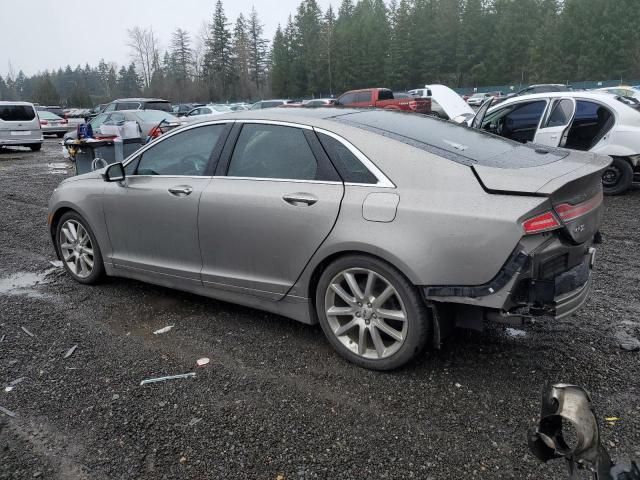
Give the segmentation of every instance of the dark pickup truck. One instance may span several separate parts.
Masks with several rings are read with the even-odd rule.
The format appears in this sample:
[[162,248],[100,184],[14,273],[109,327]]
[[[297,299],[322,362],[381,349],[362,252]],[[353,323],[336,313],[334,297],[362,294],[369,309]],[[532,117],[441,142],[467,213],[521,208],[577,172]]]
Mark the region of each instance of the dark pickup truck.
[[384,88],[371,88],[369,89],[355,90],[349,91],[341,95],[335,102],[335,106],[362,108],[378,108],[394,110],[399,110],[424,114],[431,114],[431,100],[424,98],[394,98],[394,94],[391,90]]

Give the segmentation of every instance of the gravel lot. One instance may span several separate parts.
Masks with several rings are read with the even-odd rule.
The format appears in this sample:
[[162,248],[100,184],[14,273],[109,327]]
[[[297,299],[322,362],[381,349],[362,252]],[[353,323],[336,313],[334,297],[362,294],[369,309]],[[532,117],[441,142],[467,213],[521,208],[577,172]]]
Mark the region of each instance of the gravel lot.
[[[640,188],[624,196],[606,199],[605,239],[598,252],[592,298],[579,314],[562,322],[545,320],[517,331],[495,326],[482,333],[460,332],[439,351],[427,351],[419,361],[394,373],[375,373],[350,365],[334,354],[318,327],[309,327],[278,316],[133,281],[112,279],[97,287],[79,286],[48,262],[56,259],[46,229],[46,205],[53,188],[73,169],[62,159],[60,143],[49,139],[40,153],[17,149],[0,151],[0,339],[0,406],[16,413],[14,418],[0,413],[0,479],[90,479],[161,478],[358,479],[567,478],[563,464],[541,465],[527,452],[526,432],[538,414],[541,389],[549,383],[566,382],[584,386],[594,395],[605,444],[614,458],[640,457],[640,353],[620,349],[620,337],[640,337]],[[209,366],[197,370],[197,378],[140,386],[141,379],[194,371],[197,358],[211,357]],[[157,336],[151,332],[167,325],[176,325],[170,332]],[[20,377],[26,378],[7,393],[3,388]],[[620,417],[613,427],[605,423],[604,416]],[[62,358],[73,345],[78,347],[68,359]]]

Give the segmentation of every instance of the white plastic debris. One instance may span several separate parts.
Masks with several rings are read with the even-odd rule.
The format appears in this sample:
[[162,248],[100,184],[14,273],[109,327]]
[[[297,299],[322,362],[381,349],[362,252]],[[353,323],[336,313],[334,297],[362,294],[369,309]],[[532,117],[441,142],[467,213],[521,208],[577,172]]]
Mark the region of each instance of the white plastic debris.
[[461,384],[456,382],[455,384],[454,384],[456,388],[461,388],[462,386]]
[[196,361],[198,367],[203,367],[209,363],[210,361],[210,359],[206,357],[205,357],[198,359],[197,362]]
[[74,345],[66,352],[63,358],[66,359],[70,357],[75,351],[77,349],[78,345]]
[[21,377],[14,380],[9,383],[9,386],[13,387],[18,384],[22,382],[22,381],[26,379],[26,377]]
[[196,372],[189,372],[191,373],[180,374],[171,376],[167,376],[154,378],[142,380],[140,383],[141,386],[148,384],[160,382],[177,379],[181,379],[192,378],[196,376]]
[[6,415],[10,417],[15,417],[16,415],[15,413],[1,406],[0,407],[0,412],[1,412]]
[[154,335],[162,334],[170,331],[174,326],[175,325],[171,325],[164,327],[153,332]]
[[14,388],[13,386],[8,386],[6,387],[5,387],[4,391],[7,393],[11,392]]
[[22,331],[28,335],[28,336],[32,337],[36,336],[31,332],[26,328],[27,327],[21,326],[21,327]]
[[62,261],[57,260],[55,261],[51,261],[49,262],[53,267],[60,268],[63,266]]

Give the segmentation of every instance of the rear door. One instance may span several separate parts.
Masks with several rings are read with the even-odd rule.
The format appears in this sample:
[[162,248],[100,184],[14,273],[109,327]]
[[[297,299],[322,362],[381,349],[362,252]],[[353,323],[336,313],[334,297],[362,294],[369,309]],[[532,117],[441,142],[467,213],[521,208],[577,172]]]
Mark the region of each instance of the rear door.
[[534,137],[534,143],[555,147],[561,147],[565,146],[569,128],[575,116],[576,110],[576,101],[572,98],[562,98],[553,100],[549,107],[548,113],[543,119]]
[[5,140],[9,143],[17,143],[21,141],[28,141],[41,140],[42,136],[39,118],[33,106],[29,104],[0,104],[0,138]]
[[202,278],[205,285],[215,289],[225,289],[276,299],[282,298],[293,285],[313,254],[329,234],[337,218],[344,189],[343,184],[322,149],[314,132],[308,127],[286,124],[238,122],[228,140],[216,175],[203,192],[200,205],[198,223],[203,265]]

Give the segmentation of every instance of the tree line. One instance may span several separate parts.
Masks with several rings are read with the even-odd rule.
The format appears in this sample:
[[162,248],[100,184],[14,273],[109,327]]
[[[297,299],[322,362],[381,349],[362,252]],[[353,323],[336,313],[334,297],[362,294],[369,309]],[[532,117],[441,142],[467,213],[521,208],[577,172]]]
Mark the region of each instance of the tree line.
[[216,101],[251,100],[270,97],[315,97],[339,94],[348,89],[372,86],[386,86],[400,91],[430,83],[442,83],[454,87],[618,79],[622,81],[640,78],[640,31],[635,24],[640,14],[639,0],[390,0],[342,0],[336,12],[332,6],[323,11],[315,0],[302,0],[296,11],[279,25],[271,42],[265,38],[263,26],[255,9],[231,22],[227,19],[222,2],[218,0],[212,18],[195,34],[178,27],[172,34],[166,50],[161,49],[159,40],[152,28],[135,27],[128,31],[127,44],[131,51],[131,64],[121,66],[102,60],[96,65],[47,71],[28,77],[22,72],[0,77],[0,99],[24,99],[46,104],[61,103],[76,106],[88,106],[114,98],[141,95],[162,97],[174,101]]

